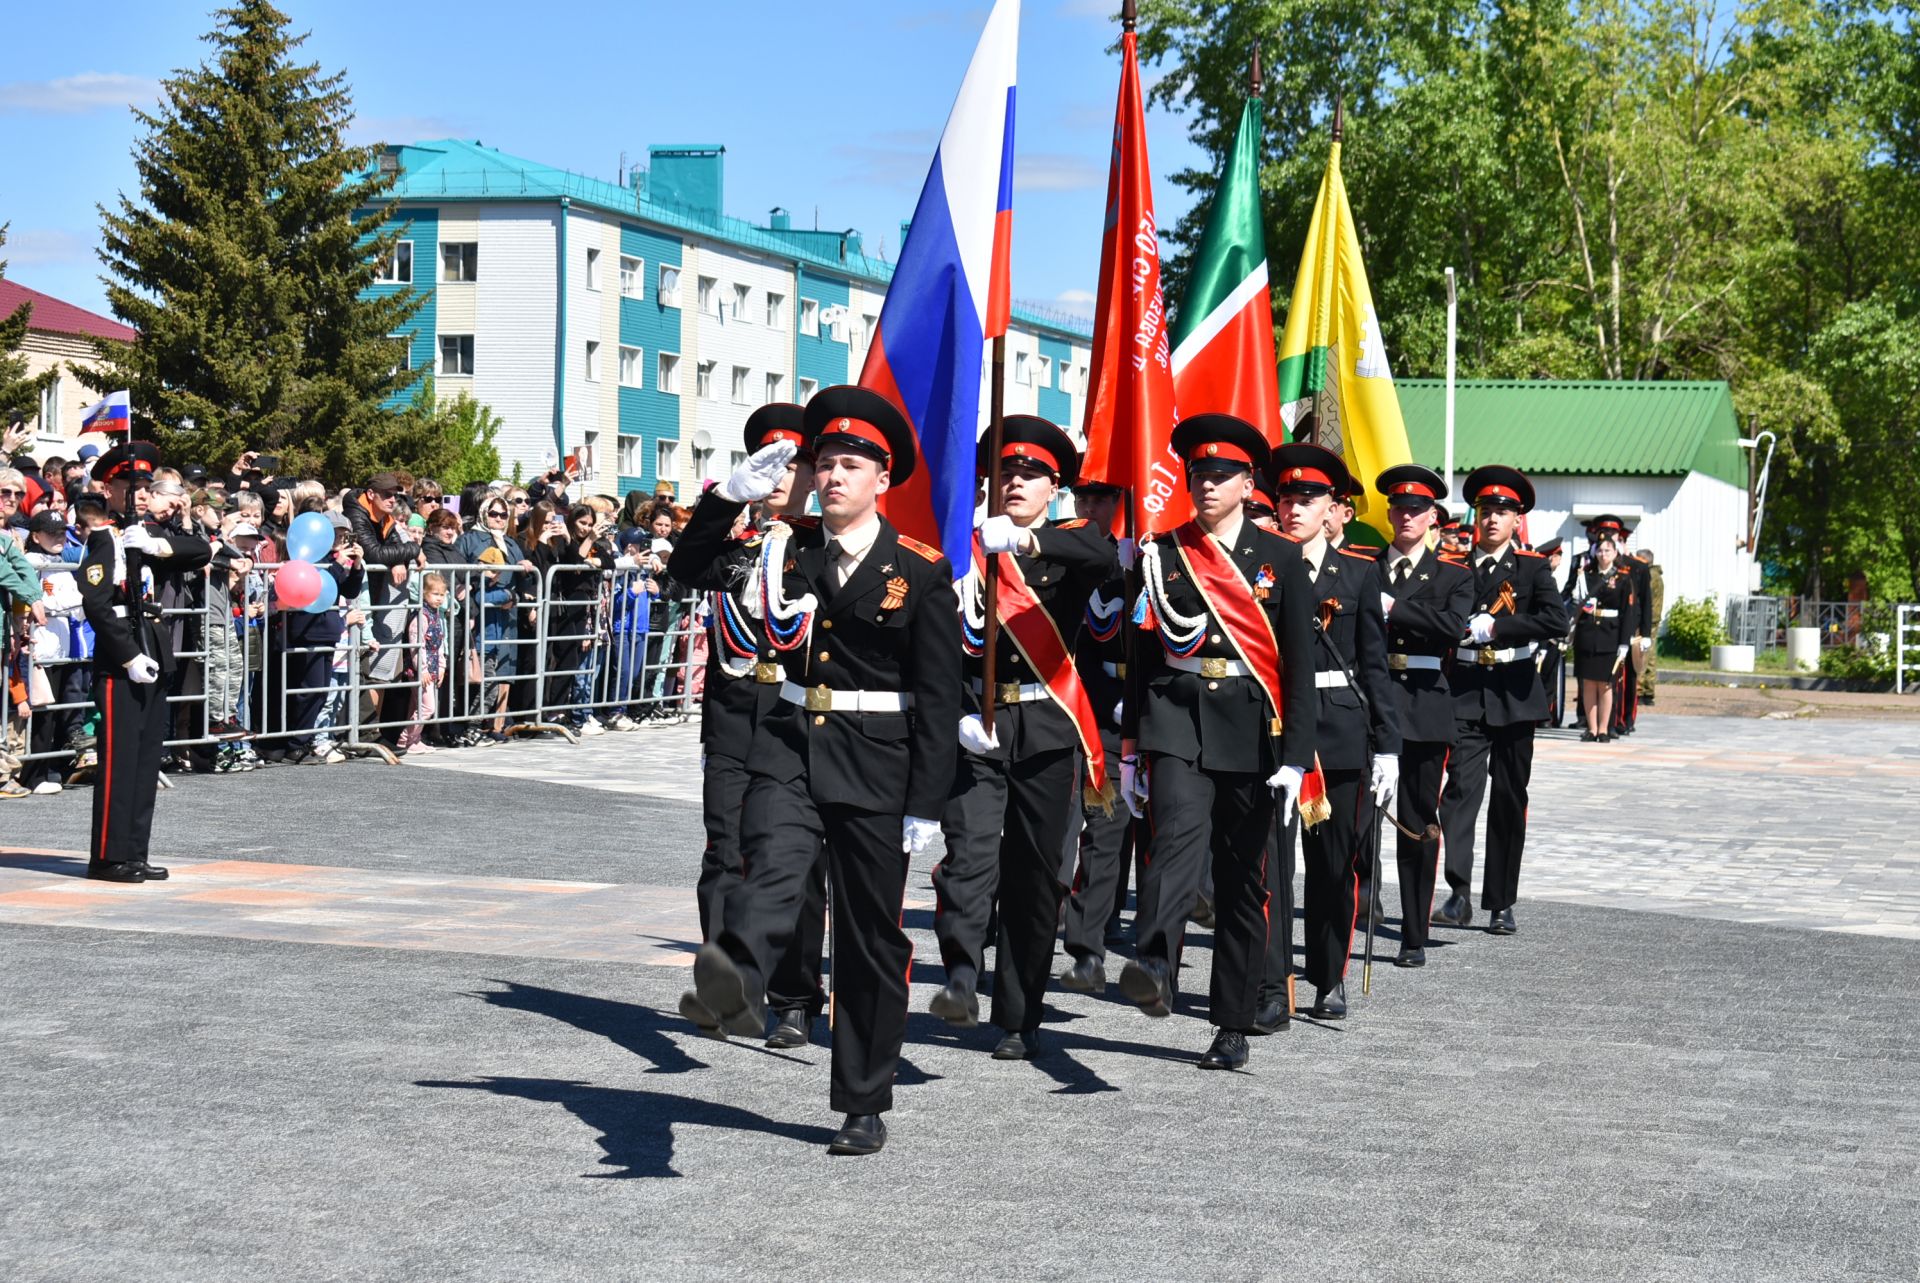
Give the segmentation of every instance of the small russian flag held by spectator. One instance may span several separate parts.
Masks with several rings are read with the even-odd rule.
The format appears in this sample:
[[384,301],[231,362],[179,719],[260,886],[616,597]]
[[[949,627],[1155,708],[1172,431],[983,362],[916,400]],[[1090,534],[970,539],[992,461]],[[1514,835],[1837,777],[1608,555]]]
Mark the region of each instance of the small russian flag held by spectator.
[[85,431],[121,432],[130,428],[130,393],[127,389],[109,393],[105,398],[84,410],[81,428]]

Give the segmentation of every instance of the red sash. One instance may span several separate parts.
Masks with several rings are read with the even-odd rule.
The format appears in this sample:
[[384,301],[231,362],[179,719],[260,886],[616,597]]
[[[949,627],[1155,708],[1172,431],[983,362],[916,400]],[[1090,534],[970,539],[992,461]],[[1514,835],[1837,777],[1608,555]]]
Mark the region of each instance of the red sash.
[[[1073,721],[1085,756],[1088,793],[1103,796],[1106,782],[1104,751],[1095,715],[1067,647],[1054,621],[1025,580],[1013,554],[998,554],[998,613],[1001,624],[1033,672],[1043,677],[1049,698]],[[973,546],[974,564],[984,583],[985,569],[983,548],[976,534]],[[993,692],[983,691],[982,699],[992,698]]]

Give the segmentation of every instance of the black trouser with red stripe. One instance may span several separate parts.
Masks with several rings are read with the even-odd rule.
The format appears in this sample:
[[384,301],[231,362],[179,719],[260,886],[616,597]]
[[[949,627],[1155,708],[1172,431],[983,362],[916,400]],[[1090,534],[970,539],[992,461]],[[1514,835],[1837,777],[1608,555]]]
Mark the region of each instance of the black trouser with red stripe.
[[750,776],[740,822],[745,878],[725,896],[716,942],[742,971],[746,994],[757,995],[792,940],[806,885],[825,842],[835,933],[831,1102],[833,1110],[851,1114],[879,1113],[891,1109],[893,1082],[904,1037],[912,947],[899,922],[909,866],[902,842],[903,816],[814,801],[805,777],[783,782],[758,774]]
[[[1401,899],[1401,933],[1403,946],[1412,949],[1426,948],[1439,856],[1439,840],[1419,841],[1396,830],[1398,879]],[[1400,756],[1399,787],[1396,810],[1400,824],[1415,832],[1424,832],[1427,826],[1437,821],[1442,784],[1450,746],[1444,743],[1404,740]]]
[[1526,834],[1528,797],[1536,724],[1529,722],[1493,727],[1478,719],[1456,721],[1456,738],[1448,760],[1440,810],[1443,833],[1445,876],[1451,890],[1465,896],[1471,889],[1476,821],[1491,780],[1491,795],[1487,815],[1487,847],[1480,908],[1495,911],[1509,908],[1515,903]]
[[[712,940],[720,925],[720,907],[729,891],[742,881],[741,815],[749,777],[744,761],[727,755],[709,754],[705,759],[703,787],[704,822],[707,837],[696,888],[703,940]],[[768,979],[767,1002],[774,1011],[803,1010],[816,1017],[825,1006],[821,959],[824,945],[826,902],[826,858],[822,851],[806,879],[793,939]]]
[[1270,830],[1270,842],[1267,853],[1267,886],[1270,898],[1268,913],[1268,938],[1260,1000],[1262,1007],[1276,1000],[1286,1001],[1293,964],[1293,921],[1296,908],[1293,889],[1299,824],[1297,812],[1283,825],[1276,807]]
[[1109,808],[1091,804],[1083,807],[1084,826],[1076,833],[1069,829],[1066,842],[1072,887],[1065,914],[1063,935],[1066,951],[1077,961],[1087,958],[1103,959],[1106,953],[1105,934],[1126,876],[1125,862],[1130,853],[1127,838],[1133,817],[1118,795],[1121,751],[1119,732],[1102,729],[1107,778],[1117,795]]
[[1151,844],[1136,917],[1137,958],[1165,963],[1170,984],[1175,988],[1186,923],[1206,867],[1212,867],[1215,905],[1214,960],[1210,990],[1210,1021],[1221,1029],[1244,1031],[1252,1026],[1266,969],[1269,899],[1266,868],[1275,797],[1262,774],[1208,771],[1193,763],[1163,754],[1151,754],[1149,772]]
[[167,687],[165,681],[135,683],[122,671],[95,670],[94,695],[102,716],[97,742],[98,768],[93,797],[93,820],[90,862],[96,864],[146,861],[168,721]]
[[1363,806],[1371,807],[1364,770],[1327,770],[1325,775],[1330,816],[1318,825],[1302,828],[1301,843],[1304,872],[1304,945],[1303,968],[1305,979],[1318,990],[1326,990],[1343,980],[1349,955],[1356,912],[1359,864],[1357,854]]

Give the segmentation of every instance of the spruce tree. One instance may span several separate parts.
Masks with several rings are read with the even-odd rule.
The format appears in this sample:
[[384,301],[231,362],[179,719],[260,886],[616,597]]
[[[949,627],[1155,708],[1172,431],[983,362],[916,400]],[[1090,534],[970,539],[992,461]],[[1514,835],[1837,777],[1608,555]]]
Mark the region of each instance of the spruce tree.
[[173,459],[225,464],[250,447],[287,457],[285,469],[347,480],[387,444],[401,449],[418,428],[382,407],[383,399],[409,389],[421,372],[397,369],[391,336],[420,306],[423,296],[411,290],[373,298],[364,293],[402,232],[378,230],[391,212],[392,175],[375,171],[370,150],[344,145],[353,110],[344,75],[294,60],[306,37],[288,33],[288,18],[266,0],[243,0],[216,13],[209,61],[165,80],[165,98],[154,113],[134,110],[146,133],[134,146],[139,196],[120,195],[117,211],[100,206],[110,307],[141,334],[136,342],[101,344],[108,368],[82,377],[98,389],[130,388],[136,435],[151,438]]
[[[9,315],[0,316],[0,433],[4,433],[15,412],[30,419],[38,412],[38,399],[42,391],[57,376],[58,366],[36,377],[28,377],[26,359],[18,353],[25,341],[30,324],[32,305],[27,301]],[[4,247],[8,225],[0,224],[0,247]],[[6,262],[0,259],[0,280],[5,278]]]

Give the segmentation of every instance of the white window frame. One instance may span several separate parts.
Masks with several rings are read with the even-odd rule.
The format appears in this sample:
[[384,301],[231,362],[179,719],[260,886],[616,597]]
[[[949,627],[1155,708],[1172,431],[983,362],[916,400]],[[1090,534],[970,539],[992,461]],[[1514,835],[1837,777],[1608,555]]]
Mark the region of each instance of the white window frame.
[[[403,239],[395,243],[388,259],[378,267],[373,283],[389,285],[403,284],[410,285],[413,280],[414,242],[410,239]],[[398,273],[403,251],[406,262],[406,274],[403,278]]]
[[697,280],[697,308],[701,314],[718,316],[717,293],[718,280],[714,277],[700,276]]
[[621,297],[639,299],[644,298],[644,259],[634,256],[622,254],[618,259],[620,286]]
[[878,324],[878,316],[874,314],[861,313],[862,346],[870,346]]
[[644,350],[639,346],[621,345],[618,349],[618,381],[621,386],[639,388],[644,386],[642,361],[644,356]]
[[751,324],[751,299],[752,289],[749,283],[735,283],[732,288],[731,310],[728,319],[738,323]]
[[696,397],[705,400],[715,400],[713,388],[713,376],[717,368],[717,360],[709,360],[696,363]]
[[64,437],[61,421],[61,391],[64,380],[57,376],[40,392],[38,414],[37,433],[40,440],[59,439]]
[[644,438],[636,435],[622,435],[617,438],[616,455],[616,468],[619,476],[641,476],[641,449],[644,444]]
[[[439,279],[440,283],[474,283],[477,279],[477,241],[446,242],[440,242],[441,259]],[[458,255],[460,269],[469,274],[463,275],[448,275],[448,250],[464,251]]]
[[596,382],[600,381],[599,358],[601,344],[599,340],[587,339],[584,345],[584,361],[583,366],[584,376],[587,381]]
[[819,337],[819,314],[820,306],[817,300],[802,297],[800,301],[799,322],[799,332],[804,336]]
[[782,400],[783,382],[783,376],[778,372],[770,371],[766,374],[765,385],[766,391],[765,404],[772,404]]
[[661,306],[669,306],[677,308],[681,306],[680,291],[680,283],[681,268],[670,264],[660,264],[656,299]]
[[1038,388],[1050,390],[1053,386],[1052,358],[1044,354],[1036,355],[1035,383]]
[[692,462],[695,483],[700,483],[710,479],[711,466],[715,451],[709,447],[705,449],[695,446],[692,451]]
[[784,330],[784,312],[786,296],[769,290],[766,294],[767,307],[765,311],[767,328],[776,331]]
[[[443,334],[438,336],[438,359],[436,363],[437,374],[441,377],[471,377],[476,363],[476,347],[475,336],[471,334]],[[459,364],[459,358],[464,355],[467,368],[463,370],[447,368],[447,345],[451,340],[455,345],[455,364]],[[459,345],[463,339],[465,343],[465,352],[461,352]]]
[[751,404],[748,400],[748,389],[751,373],[750,367],[736,365],[731,367],[731,379],[730,386],[732,403],[738,405]]
[[678,384],[679,354],[662,351],[657,353],[656,390],[663,394],[679,396],[680,390]]
[[1023,386],[1031,386],[1033,382],[1032,364],[1029,358],[1029,354],[1023,351],[1015,351],[1014,356],[1014,378],[1016,383]]
[[819,385],[817,379],[802,377],[797,380],[798,394],[798,403],[805,406],[817,392]]
[[678,442],[670,440],[658,440],[655,447],[655,463],[656,481],[665,480],[678,483],[678,464],[677,460]]
[[411,351],[412,336],[404,331],[389,334],[388,339],[397,345],[399,359],[393,369],[395,375],[413,370]]
[[597,292],[601,291],[599,263],[602,250],[596,247],[588,246],[586,250],[584,286],[587,290]]

